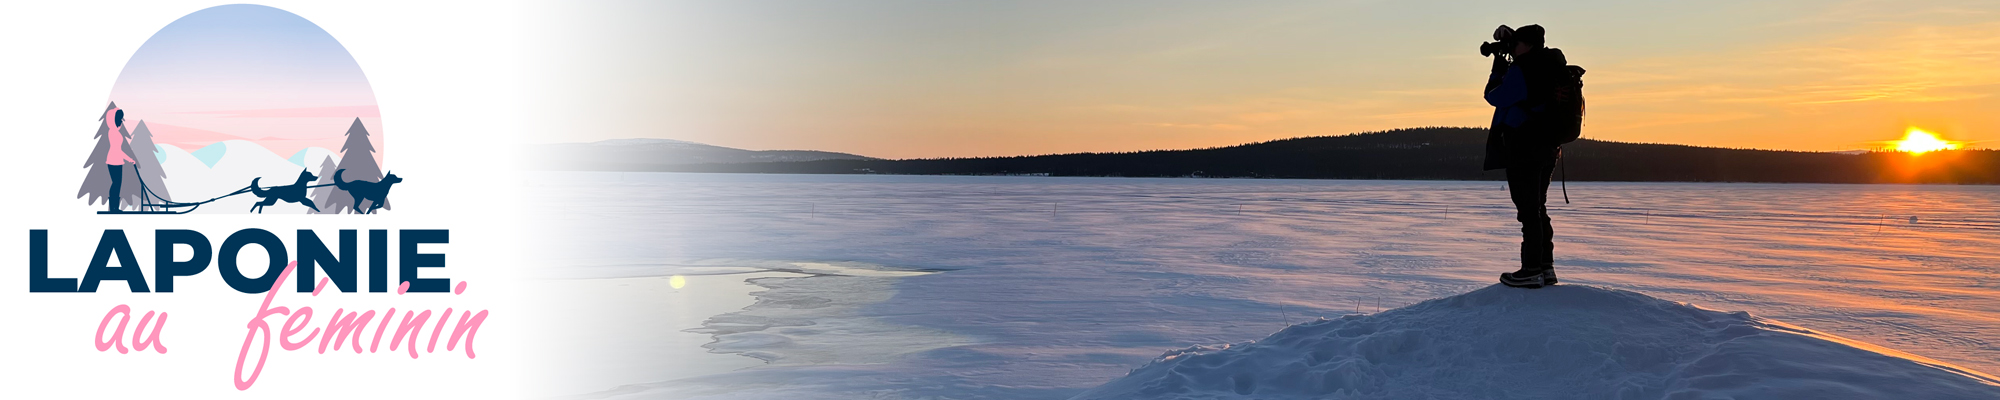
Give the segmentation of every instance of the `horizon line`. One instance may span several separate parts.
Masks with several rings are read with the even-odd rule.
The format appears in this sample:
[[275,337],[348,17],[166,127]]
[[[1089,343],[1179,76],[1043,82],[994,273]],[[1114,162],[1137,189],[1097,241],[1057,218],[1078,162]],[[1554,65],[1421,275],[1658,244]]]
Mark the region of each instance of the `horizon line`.
[[[686,140],[658,137],[633,137],[605,139],[588,142],[560,142],[527,144],[533,146],[570,145],[584,145],[623,140],[643,140],[648,139],[663,140],[749,151],[806,151],[838,153],[889,161],[1036,157],[1051,156],[1138,153],[1161,151],[1192,151],[1221,149],[1303,139],[1330,138],[1426,129],[1457,129],[1486,130],[1490,128],[1454,126],[1424,126],[1348,133],[1344,134],[1303,136],[1273,139],[1227,145],[1195,148],[1164,148],[1137,150],[1052,153],[1005,155],[944,157],[883,158],[832,150],[806,149],[753,149],[730,147]],[[1678,146],[1713,149],[1836,154],[1857,152],[1880,153],[1906,153],[1894,150],[1859,148],[1843,150],[1820,151],[1717,146],[1673,143],[1640,142],[1599,139],[1586,136],[1577,139],[1607,143]],[[1940,151],[2000,151],[2000,149],[1976,148],[1966,148]],[[1968,146],[1980,142],[1965,142]]]

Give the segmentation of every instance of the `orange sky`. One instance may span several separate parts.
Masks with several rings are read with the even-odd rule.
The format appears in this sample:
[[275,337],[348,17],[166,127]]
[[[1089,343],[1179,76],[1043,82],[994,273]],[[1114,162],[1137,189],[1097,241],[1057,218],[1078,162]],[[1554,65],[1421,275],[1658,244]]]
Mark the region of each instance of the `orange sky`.
[[1606,140],[1819,151],[1879,148],[1912,125],[1979,148],[2000,148],[2000,36],[2000,3],[1985,1],[1703,1],[1584,4],[1561,2],[1348,2],[1296,1],[913,2],[872,0],[847,2],[781,1],[597,2],[589,6],[546,10],[536,38],[543,49],[532,75],[581,77],[528,82],[548,111],[530,122],[537,142],[576,142],[635,137],[671,138],[748,149],[817,149],[893,158],[1008,155],[1224,146],[1272,139],[1424,126],[1484,126],[1491,111],[1479,98],[1487,62],[1475,50],[1495,25],[1538,23],[1549,28],[1549,43],[1589,70],[1585,90],[1591,103],[1586,136]]

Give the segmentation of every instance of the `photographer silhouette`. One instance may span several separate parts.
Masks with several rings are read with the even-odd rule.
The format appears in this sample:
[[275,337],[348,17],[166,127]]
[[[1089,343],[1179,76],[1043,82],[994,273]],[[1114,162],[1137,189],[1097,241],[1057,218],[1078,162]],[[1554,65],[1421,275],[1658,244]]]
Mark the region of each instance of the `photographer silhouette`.
[[1500,280],[1508,286],[1534,288],[1558,283],[1553,267],[1553,230],[1546,206],[1550,179],[1560,156],[1562,144],[1575,140],[1581,125],[1582,101],[1580,93],[1582,68],[1570,66],[1561,50],[1545,47],[1545,29],[1537,24],[1515,29],[1502,25],[1494,33],[1495,42],[1482,43],[1480,53],[1494,59],[1484,97],[1495,109],[1486,149],[1484,170],[1505,169],[1511,199],[1517,209],[1517,218],[1523,225],[1523,239],[1520,257],[1522,265],[1519,270],[1502,274]]

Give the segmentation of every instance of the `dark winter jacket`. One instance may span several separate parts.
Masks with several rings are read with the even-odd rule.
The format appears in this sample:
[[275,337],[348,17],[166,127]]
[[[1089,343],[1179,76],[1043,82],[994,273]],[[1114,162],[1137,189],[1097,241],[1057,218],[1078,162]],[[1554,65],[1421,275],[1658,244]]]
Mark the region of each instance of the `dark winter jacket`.
[[1555,101],[1557,91],[1563,81],[1567,62],[1561,50],[1553,48],[1540,48],[1519,56],[1512,64],[1501,57],[1496,57],[1485,91],[1486,100],[1496,108],[1489,133],[1483,170],[1505,169],[1511,160],[1533,154],[1550,154],[1547,150],[1556,146],[1542,114],[1548,105]]

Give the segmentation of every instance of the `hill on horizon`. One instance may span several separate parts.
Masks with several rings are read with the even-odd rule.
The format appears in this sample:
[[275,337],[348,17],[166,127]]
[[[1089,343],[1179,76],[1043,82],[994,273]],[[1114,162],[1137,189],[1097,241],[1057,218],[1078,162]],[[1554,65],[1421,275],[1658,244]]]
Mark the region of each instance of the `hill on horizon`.
[[535,146],[531,153],[540,154],[544,164],[537,167],[545,169],[570,170],[644,171],[686,164],[720,164],[743,163],[794,162],[825,160],[880,160],[875,158],[844,153],[806,150],[746,150],[668,139],[636,138],[632,139],[616,139],[587,143],[552,144]]
[[[300,172],[308,170],[250,140],[228,140],[209,145],[192,152],[170,144],[156,144],[156,153],[160,154],[161,166],[165,173],[165,186],[171,188],[175,201],[194,202],[228,194],[249,184],[253,178],[262,178],[259,184],[266,187],[291,184]],[[239,195],[220,199],[191,211],[200,214],[224,214],[243,213],[260,198],[249,195]],[[268,208],[266,213],[296,214],[306,212],[307,208],[300,204],[281,202]],[[331,155],[321,155],[330,160]]]
[[[715,162],[688,158],[678,162],[562,162],[549,169],[574,170],[738,173],[974,175],[1038,175],[1061,176],[1447,180],[1504,180],[1503,171],[1481,171],[1486,133],[1485,128],[1431,127],[1287,139],[1216,148],[999,157],[887,160],[867,158]],[[1955,150],[1916,155],[1888,152],[1857,154],[1720,148],[1665,144],[1628,143],[1583,139],[1565,146],[1564,165],[1557,174],[1578,181],[1655,181],[1806,183],[1923,183],[2000,184],[2000,150]]]

